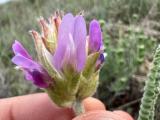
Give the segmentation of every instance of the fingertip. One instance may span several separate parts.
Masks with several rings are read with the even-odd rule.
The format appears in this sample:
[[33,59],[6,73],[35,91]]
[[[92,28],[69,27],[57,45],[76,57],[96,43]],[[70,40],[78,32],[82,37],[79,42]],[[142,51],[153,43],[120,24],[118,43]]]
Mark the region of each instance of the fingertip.
[[110,111],[98,110],[94,110],[96,111],[91,111],[83,114],[79,116],[78,116],[72,120],[126,120],[128,119],[123,119],[122,117],[117,114],[114,113]]
[[85,111],[86,112],[97,110],[106,110],[104,105],[101,101],[97,99],[92,97],[89,97],[85,99],[84,98],[83,103]]

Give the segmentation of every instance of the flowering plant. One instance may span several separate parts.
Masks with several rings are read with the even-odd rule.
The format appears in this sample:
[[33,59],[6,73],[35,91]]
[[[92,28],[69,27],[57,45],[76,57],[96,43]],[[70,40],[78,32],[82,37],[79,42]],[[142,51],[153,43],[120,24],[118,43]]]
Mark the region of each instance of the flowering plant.
[[41,34],[33,30],[30,31],[34,39],[35,46],[37,53],[38,61],[33,60],[33,59],[25,49],[20,42],[16,41],[13,43],[12,48],[15,55],[12,60],[13,63],[17,65],[19,69],[23,71],[26,79],[31,81],[37,86],[44,89],[48,94],[53,101],[59,106],[64,107],[72,107],[77,114],[83,112],[81,106],[81,101],[85,98],[92,95],[95,91],[98,84],[99,69],[104,60],[103,50],[102,33],[99,22],[96,20],[91,20],[89,27],[89,35],[87,36],[86,24],[84,19],[82,15],[76,15],[75,17],[70,13],[64,15],[61,20],[60,14],[56,13],[55,16],[51,16],[47,22],[42,16],[39,20],[40,25],[42,30]]

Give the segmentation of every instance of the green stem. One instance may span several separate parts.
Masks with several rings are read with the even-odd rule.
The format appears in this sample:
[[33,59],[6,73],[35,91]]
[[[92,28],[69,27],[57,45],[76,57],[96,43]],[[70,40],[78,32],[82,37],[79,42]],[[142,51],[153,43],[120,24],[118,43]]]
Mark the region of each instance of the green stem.
[[84,113],[84,106],[83,106],[81,101],[77,100],[73,105],[72,107],[76,116],[80,115],[80,114]]
[[155,106],[159,92],[158,88],[160,87],[159,85],[160,75],[159,77],[160,71],[160,47],[159,45],[155,53],[155,55],[153,60],[153,64],[152,69],[151,69],[149,74],[148,75],[148,80],[146,81],[146,85],[145,85],[143,97],[141,103],[139,114],[138,120],[154,120]]

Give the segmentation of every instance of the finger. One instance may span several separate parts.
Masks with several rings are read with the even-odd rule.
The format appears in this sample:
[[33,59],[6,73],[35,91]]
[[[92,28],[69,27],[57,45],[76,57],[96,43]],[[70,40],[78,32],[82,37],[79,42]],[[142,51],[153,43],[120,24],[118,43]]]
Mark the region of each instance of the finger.
[[1,100],[0,101],[0,120],[70,120],[72,119],[74,115],[71,109],[63,109],[56,106],[49,98],[47,94],[46,94],[40,93],[42,94],[36,94],[24,96],[17,97]]
[[129,114],[125,112],[120,110],[115,110],[117,111],[113,111],[113,113],[117,114],[126,119],[127,120],[134,120]]
[[72,119],[75,120],[127,120],[129,119],[125,119],[120,116],[119,115],[114,113],[110,111],[98,110],[97,111],[95,110],[96,111],[91,111],[76,117],[77,118]]
[[85,111],[86,112],[97,110],[105,110],[105,107],[103,103],[97,99],[92,97],[90,97],[86,98],[84,101],[83,99],[83,103]]

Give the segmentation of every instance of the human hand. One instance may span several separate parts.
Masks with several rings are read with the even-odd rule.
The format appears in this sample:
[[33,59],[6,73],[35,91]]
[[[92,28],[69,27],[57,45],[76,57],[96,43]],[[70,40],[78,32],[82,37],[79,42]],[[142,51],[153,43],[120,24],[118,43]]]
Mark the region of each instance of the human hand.
[[[47,94],[43,93],[38,93],[40,94],[34,94],[16,97],[11,98],[3,99],[0,100],[0,120],[71,120],[74,116],[74,114],[72,110],[68,108],[60,108],[55,105],[49,98]],[[99,101],[93,98],[88,98],[88,101],[87,99],[83,102],[85,107],[86,111],[95,110],[93,109],[105,110],[105,108],[103,104]],[[96,105],[92,106],[89,104],[90,102],[94,103],[96,100],[97,106],[98,107],[94,106]]]
[[[86,113],[82,115],[75,118],[74,117],[74,114],[72,110],[68,108],[60,108],[55,105],[49,98],[47,94],[43,93],[38,93],[40,94],[35,94],[17,97],[9,98],[0,100],[0,120],[71,120],[74,118],[74,119],[75,120],[91,120],[95,119],[96,120],[104,118],[106,120],[110,117],[111,118],[114,120],[121,120],[117,118],[119,118],[123,116],[124,119],[122,120],[133,120],[127,113],[123,113],[122,111],[113,112],[105,111],[105,107],[102,102],[94,98],[88,98],[83,101],[84,108]],[[99,118],[98,118],[94,116],[99,116]],[[116,118],[118,119],[113,119]]]

